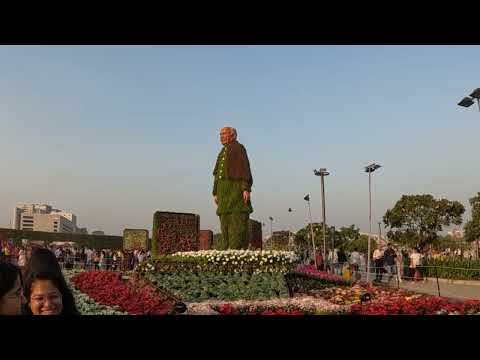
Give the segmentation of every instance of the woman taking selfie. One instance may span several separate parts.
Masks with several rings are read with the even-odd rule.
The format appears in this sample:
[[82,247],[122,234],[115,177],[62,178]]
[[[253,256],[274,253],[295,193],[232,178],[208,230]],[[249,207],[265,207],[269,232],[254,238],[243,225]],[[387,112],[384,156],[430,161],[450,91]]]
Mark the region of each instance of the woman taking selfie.
[[41,315],[80,315],[75,304],[73,295],[61,274],[54,272],[30,272],[25,279],[24,288],[24,293],[27,301],[26,314]]

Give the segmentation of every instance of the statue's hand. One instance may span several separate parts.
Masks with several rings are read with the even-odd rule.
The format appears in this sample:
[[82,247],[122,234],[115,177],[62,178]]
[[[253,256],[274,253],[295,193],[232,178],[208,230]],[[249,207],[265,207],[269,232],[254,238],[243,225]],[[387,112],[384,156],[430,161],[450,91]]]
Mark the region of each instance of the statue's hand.
[[243,194],[243,199],[245,204],[247,204],[250,198],[250,192],[246,191],[244,191]]
[[214,201],[217,206],[218,204],[218,200],[217,196],[214,196]]

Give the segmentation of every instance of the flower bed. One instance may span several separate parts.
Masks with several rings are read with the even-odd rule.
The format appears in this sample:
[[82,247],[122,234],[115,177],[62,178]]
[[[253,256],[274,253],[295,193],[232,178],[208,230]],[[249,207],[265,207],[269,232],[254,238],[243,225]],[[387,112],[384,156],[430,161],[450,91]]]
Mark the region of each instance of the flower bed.
[[72,291],[75,301],[77,308],[81,315],[128,315],[128,313],[122,312],[119,307],[112,307],[104,305],[99,304],[87,295],[78,290],[72,283],[71,278],[82,271],[74,270],[64,270],[63,272],[65,280]]
[[272,306],[274,305],[267,306],[235,306],[229,303],[218,305],[213,305],[212,309],[222,315],[310,315],[314,312],[295,306]]
[[348,310],[346,307],[335,305],[323,299],[310,296],[300,296],[293,298],[286,298],[270,300],[239,300],[226,302],[215,300],[210,300],[197,303],[187,303],[187,315],[226,315],[230,314],[241,315],[273,315],[277,314],[288,315],[286,314],[295,315],[334,314],[343,313]]
[[[378,302],[380,303],[386,299],[391,299],[416,295],[414,293],[401,289],[392,289],[368,285],[358,283],[351,287],[345,286],[331,287],[323,289],[313,290],[309,291],[308,294],[325,299],[332,303],[340,305],[345,305],[360,304],[362,301],[362,296],[370,302]],[[366,297],[367,293],[369,297]]]
[[[480,314],[480,301],[476,300],[460,301],[454,301],[447,298],[418,294],[402,289],[395,289],[369,285],[363,283],[359,283],[351,287],[341,286],[309,291],[308,294],[315,297],[319,297],[337,305],[344,305],[349,308],[348,314],[363,315],[428,315],[451,314],[460,314],[464,315],[473,314]],[[362,303],[362,295],[369,294],[369,300]]]
[[155,287],[147,283],[141,284],[141,288],[134,280],[128,283],[123,281],[120,273],[109,271],[89,271],[75,275],[71,280],[76,288],[87,295],[97,303],[103,305],[117,308],[132,315],[139,315],[143,314],[150,315],[160,315],[173,314],[175,302],[169,297],[156,291]]
[[212,250],[206,250],[204,251],[179,252],[166,256],[161,256],[152,260],[146,261],[136,267],[135,272],[140,273],[156,272],[171,273],[180,272],[184,271],[189,272],[204,272],[230,274],[231,273],[285,273],[291,270],[295,265],[297,257],[293,252],[285,251],[265,251],[243,250],[228,250],[224,251]]
[[289,292],[292,297],[294,293],[305,293],[314,289],[323,289],[327,287],[346,285],[350,284],[338,275],[316,270],[314,266],[301,266],[296,269],[286,274],[285,277],[289,291]]
[[302,274],[307,275],[312,278],[314,278],[326,282],[324,283],[339,285],[344,285],[348,284],[341,276],[323,271],[318,271],[315,266],[309,265],[301,266],[294,270],[294,273]]
[[199,273],[181,272],[171,274],[158,272],[159,273],[146,273],[145,278],[161,289],[166,289],[180,298],[185,301],[199,301],[211,299],[222,299],[226,300],[247,299],[264,299],[288,297],[288,290],[282,273],[269,273],[253,274],[245,273],[223,274],[203,272]]
[[362,305],[357,304],[351,306],[350,313],[358,315],[433,315],[450,314],[463,315],[480,314],[480,301],[472,300],[455,302],[446,298],[423,295],[408,297],[400,297],[388,299],[384,299],[380,302],[374,302]]

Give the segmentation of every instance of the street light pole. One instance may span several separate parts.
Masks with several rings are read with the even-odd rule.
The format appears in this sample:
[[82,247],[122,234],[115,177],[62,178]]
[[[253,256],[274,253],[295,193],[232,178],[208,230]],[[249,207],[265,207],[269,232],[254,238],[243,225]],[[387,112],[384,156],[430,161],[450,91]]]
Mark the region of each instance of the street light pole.
[[324,179],[324,177],[329,175],[329,173],[326,168],[321,168],[318,170],[314,170],[314,174],[321,177],[321,185],[322,207],[322,217],[323,225],[322,223],[323,239],[323,258],[325,262],[326,260],[326,221],[325,200]]
[[381,222],[378,222],[379,230],[379,244],[381,241]]
[[[290,250],[292,250],[294,249],[294,245],[293,232],[291,230],[292,224],[290,218],[289,233],[289,244],[288,246]],[[289,213],[292,213],[293,210],[290,207],[288,210]]]
[[326,256],[326,216],[325,201],[324,180],[324,175],[321,175],[321,185],[322,205],[322,222],[323,242],[323,258],[325,262]]
[[315,268],[317,268],[316,251],[314,235],[312,220],[310,202],[310,198],[308,193],[304,198],[304,200],[306,200],[308,204],[309,212],[310,225],[311,235],[312,241],[313,255],[314,260]]
[[369,227],[368,244],[367,265],[367,282],[369,282],[370,272],[370,263],[371,241],[372,224],[371,217],[371,173],[381,167],[381,165],[374,163],[371,164],[365,167],[365,171],[369,174]]
[[371,242],[371,231],[372,227],[371,216],[371,172],[369,172],[369,227],[368,246],[368,252],[367,275],[367,282],[368,284],[370,273],[370,262]]

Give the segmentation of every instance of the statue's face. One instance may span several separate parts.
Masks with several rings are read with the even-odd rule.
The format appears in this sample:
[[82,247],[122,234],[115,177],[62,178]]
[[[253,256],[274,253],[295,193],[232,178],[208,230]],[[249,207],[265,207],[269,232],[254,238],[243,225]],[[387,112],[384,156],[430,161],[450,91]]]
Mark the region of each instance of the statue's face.
[[222,128],[220,132],[220,140],[222,145],[226,145],[230,143],[234,140],[234,134],[231,128],[225,127],[227,128]]

